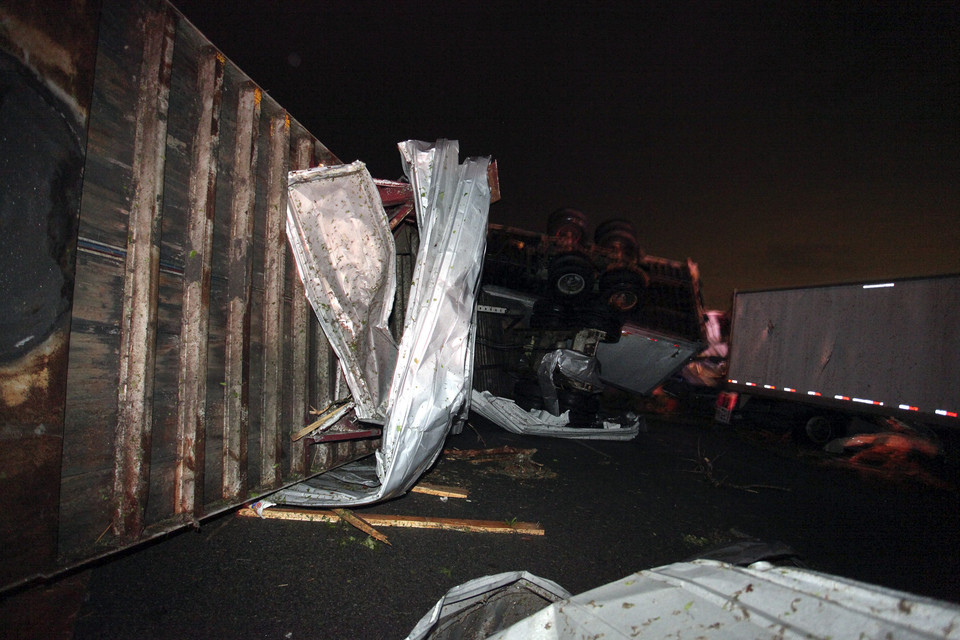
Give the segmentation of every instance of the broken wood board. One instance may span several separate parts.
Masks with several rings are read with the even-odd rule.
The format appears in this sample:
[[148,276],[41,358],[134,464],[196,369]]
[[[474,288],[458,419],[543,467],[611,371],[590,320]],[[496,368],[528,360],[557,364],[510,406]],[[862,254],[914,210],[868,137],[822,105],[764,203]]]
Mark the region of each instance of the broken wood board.
[[343,417],[356,404],[351,400],[338,403],[333,403],[321,411],[311,409],[310,414],[319,416],[318,418],[291,436],[291,441],[296,441],[301,439],[312,432],[323,427],[329,428]]
[[460,498],[465,499],[469,495],[468,490],[459,488],[425,483],[421,483],[411,488],[411,492],[433,495],[451,498]]
[[473,463],[479,463],[500,460],[509,457],[530,457],[538,450],[534,448],[528,449],[524,449],[508,446],[496,447],[497,448],[463,450],[455,449],[444,449],[443,454],[447,459],[454,460],[467,460]]
[[331,510],[341,519],[362,531],[373,538],[390,546],[390,543],[386,536],[376,530],[362,518],[345,509],[338,508]]
[[[545,529],[534,523],[504,520],[500,521],[396,515],[364,513],[362,519],[372,527],[395,527],[439,529],[467,532],[520,534],[531,535],[545,535]],[[262,510],[262,516],[258,516],[257,512],[247,506],[237,512],[239,516],[319,522],[339,522],[341,518],[331,511],[287,508],[270,508]]]

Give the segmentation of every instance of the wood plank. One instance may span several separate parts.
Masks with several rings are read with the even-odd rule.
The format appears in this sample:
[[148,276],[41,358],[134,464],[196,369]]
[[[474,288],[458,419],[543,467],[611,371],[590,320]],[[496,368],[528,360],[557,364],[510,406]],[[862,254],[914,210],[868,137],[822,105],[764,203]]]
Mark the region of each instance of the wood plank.
[[375,539],[388,545],[392,546],[386,536],[382,534],[374,528],[362,518],[345,509],[338,508],[331,510],[340,518]]
[[286,235],[285,230],[287,182],[289,155],[289,116],[284,113],[271,119],[269,130],[267,193],[267,207],[264,237],[263,313],[262,336],[263,351],[261,441],[261,476],[260,483],[262,487],[277,487],[282,480],[280,431],[279,426],[282,418],[283,324],[283,290],[285,282]]
[[[499,521],[382,514],[362,513],[363,520],[374,527],[396,527],[438,529],[466,532],[536,535],[545,535],[545,530],[536,523],[503,520]],[[237,515],[243,517],[262,517],[266,519],[276,519],[321,522],[339,522],[340,518],[333,511],[270,507],[263,510],[260,516],[252,509],[248,507],[238,510]]]
[[179,361],[177,442],[179,448],[175,479],[174,512],[202,514],[205,458],[207,371],[212,240],[217,178],[217,160],[225,58],[211,46],[202,53],[198,66],[197,89],[201,99],[201,107],[193,142],[188,199],[189,219],[185,255]]
[[457,487],[453,487],[438,485],[427,483],[420,483],[411,488],[411,492],[444,497],[448,497],[464,499],[468,498],[469,494],[468,490]]
[[261,90],[252,83],[247,83],[239,90],[232,182],[234,188],[231,206],[231,217],[227,296],[227,314],[224,395],[222,498],[233,501],[247,490],[247,451],[249,416],[249,366],[255,186],[260,114]]
[[290,437],[297,442],[326,423],[329,428],[355,406],[352,401],[341,402],[333,403],[321,411],[312,411],[309,413],[318,415],[319,417],[295,433]]
[[146,15],[144,30],[144,48],[140,74],[140,87],[135,110],[136,133],[134,144],[134,198],[129,216],[121,325],[121,340],[114,479],[115,504],[113,532],[122,541],[127,542],[139,538],[143,525],[143,516],[149,485],[154,367],[159,277],[161,209],[168,109],[175,26],[175,18],[168,9]]

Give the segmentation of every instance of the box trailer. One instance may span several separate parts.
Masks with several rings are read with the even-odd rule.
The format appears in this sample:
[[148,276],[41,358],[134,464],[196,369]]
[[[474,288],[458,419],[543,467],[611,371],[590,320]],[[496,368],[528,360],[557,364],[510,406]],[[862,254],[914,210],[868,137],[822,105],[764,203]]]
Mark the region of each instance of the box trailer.
[[729,365],[725,394],[718,399],[717,419],[728,423],[739,409],[747,410],[752,398],[762,398],[774,414],[787,415],[799,432],[818,444],[843,434],[849,416],[861,414],[883,414],[923,423],[959,427],[960,404],[960,275],[944,276],[735,293],[733,301]]
[[[347,394],[336,360],[304,296],[284,232],[288,171],[340,163],[339,159],[199,33],[175,8],[161,0],[86,0],[0,3],[0,169],[4,182],[0,203],[0,298],[4,311],[0,338],[0,490],[2,497],[0,592],[6,592],[203,519],[376,450],[379,430],[369,429],[337,441],[294,439],[310,414]],[[401,221],[412,208],[409,185],[384,185],[384,204],[394,223],[398,280],[395,316],[401,324],[418,242],[415,226]]]

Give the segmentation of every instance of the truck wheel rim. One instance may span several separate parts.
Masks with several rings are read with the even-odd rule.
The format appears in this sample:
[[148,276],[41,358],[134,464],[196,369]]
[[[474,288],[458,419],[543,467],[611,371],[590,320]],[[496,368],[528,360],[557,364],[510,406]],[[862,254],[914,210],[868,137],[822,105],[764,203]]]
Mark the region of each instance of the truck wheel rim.
[[610,306],[611,306],[621,311],[628,311],[636,307],[639,301],[637,294],[631,291],[623,291],[612,294],[608,299]]
[[586,283],[584,277],[575,273],[569,273],[560,277],[557,282],[557,288],[560,293],[570,296],[576,295],[582,292],[585,288]]
[[816,416],[809,419],[804,427],[808,438],[816,444],[825,444],[830,440],[833,430],[831,425],[828,419],[822,416]]

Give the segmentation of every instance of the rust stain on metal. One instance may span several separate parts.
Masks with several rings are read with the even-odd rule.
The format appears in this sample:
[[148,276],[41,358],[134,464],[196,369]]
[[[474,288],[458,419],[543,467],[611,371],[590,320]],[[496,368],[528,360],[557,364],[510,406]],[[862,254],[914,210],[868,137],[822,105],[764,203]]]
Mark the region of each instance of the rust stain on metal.
[[4,516],[0,521],[0,538],[4,546],[4,562],[0,564],[0,586],[34,572],[46,570],[55,561],[58,530],[60,475],[68,342],[68,332],[62,329],[55,332],[32,351],[13,362],[0,366],[0,415],[4,416],[0,436],[0,492],[4,497]]
[[201,108],[194,137],[188,198],[189,224],[185,246],[182,312],[178,378],[179,388],[177,428],[178,438],[178,458],[174,482],[174,513],[202,513],[206,423],[205,416],[207,385],[207,359],[213,226],[217,177],[217,152],[219,145],[219,126],[224,68],[221,56],[210,47],[202,55],[198,71],[197,86],[201,99]]
[[50,8],[46,3],[23,2],[3,3],[0,7],[0,43],[4,43],[6,49],[28,64],[46,83],[57,88],[57,93],[70,99],[79,121],[84,121],[89,113],[96,45],[97,20],[101,2],[89,0],[76,0],[62,10],[56,19],[49,19]]
[[271,119],[270,127],[271,137],[268,152],[267,212],[266,216],[262,336],[263,352],[263,395],[261,425],[261,482],[264,487],[276,487],[281,481],[281,452],[280,435],[283,358],[283,293],[286,251],[285,234],[287,179],[287,166],[289,158],[289,130],[285,115]]
[[159,237],[168,109],[175,27],[175,18],[169,10],[148,13],[144,23],[145,42],[140,77],[140,92],[137,100],[133,174],[135,183],[135,196],[129,216],[128,239],[121,324],[121,346],[114,488],[117,501],[113,524],[114,532],[121,541],[129,541],[139,537],[143,526],[143,514],[148,491],[159,274]]
[[490,198],[490,203],[494,203],[500,200],[501,196],[498,171],[498,166],[495,159],[488,164],[487,173],[488,184],[491,193]]
[[63,400],[65,396],[65,385],[66,357],[68,334],[63,330],[53,332],[48,339],[25,355],[11,363],[0,365],[0,407],[5,423],[38,424],[63,422]]
[[[290,331],[292,335],[292,383],[290,388],[292,413],[292,430],[298,430],[308,420],[308,394],[309,372],[308,361],[310,342],[309,338],[311,314],[299,274],[295,272],[293,280],[292,303],[290,323]],[[312,161],[313,140],[304,136],[296,141],[292,168],[296,170],[309,168]],[[291,473],[298,476],[306,473],[303,442],[296,441],[291,444]]]
[[237,126],[234,153],[233,181],[234,191],[231,206],[231,245],[229,249],[227,323],[225,363],[223,445],[223,470],[222,497],[229,500],[239,497],[246,489],[247,445],[249,417],[249,360],[255,184],[258,149],[261,92],[251,82],[240,90],[237,111]]

